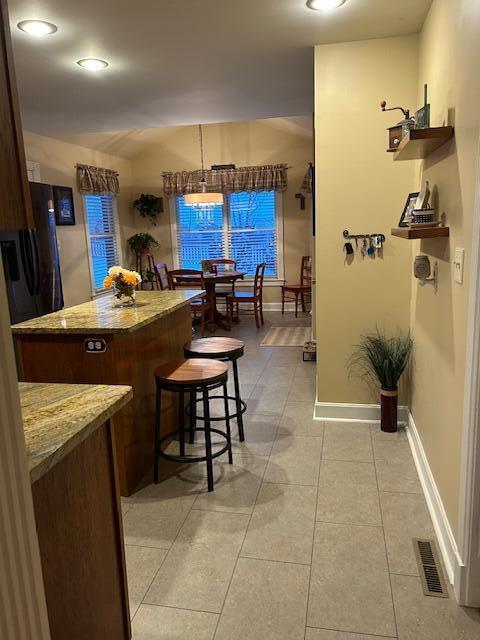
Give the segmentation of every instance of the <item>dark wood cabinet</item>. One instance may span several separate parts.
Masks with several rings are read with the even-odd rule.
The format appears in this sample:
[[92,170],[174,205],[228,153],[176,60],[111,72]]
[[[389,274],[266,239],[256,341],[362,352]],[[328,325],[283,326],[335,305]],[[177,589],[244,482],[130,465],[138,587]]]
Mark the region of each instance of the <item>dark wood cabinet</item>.
[[125,567],[121,510],[116,477],[116,464],[111,422],[109,421],[99,428],[32,485],[32,490],[50,627],[52,640],[128,640],[131,636]]
[[1,50],[0,71],[0,229],[16,229],[33,227],[33,217],[28,184],[23,138],[17,92],[14,69],[8,13],[6,0],[0,0],[0,46]]

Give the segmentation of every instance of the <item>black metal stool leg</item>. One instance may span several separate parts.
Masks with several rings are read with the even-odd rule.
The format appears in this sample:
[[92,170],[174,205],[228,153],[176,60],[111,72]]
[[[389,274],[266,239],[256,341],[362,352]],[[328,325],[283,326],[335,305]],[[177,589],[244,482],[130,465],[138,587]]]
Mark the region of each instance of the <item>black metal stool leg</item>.
[[185,413],[184,392],[179,390],[178,414],[179,422],[179,444],[180,456],[183,457],[185,456]]
[[159,454],[160,442],[159,444],[160,436],[160,427],[161,405],[161,388],[157,383],[156,388],[156,397],[155,420],[154,443],[154,483],[158,485],[159,458]]
[[203,398],[204,420],[206,453],[207,475],[208,491],[210,492],[214,490],[213,474],[212,451],[210,424],[209,402],[207,389],[203,389]]
[[236,404],[237,420],[239,435],[239,439],[242,443],[245,440],[243,424],[243,419],[240,392],[239,386],[238,371],[237,361],[233,360],[232,364],[233,368],[234,378],[235,398]]
[[225,382],[223,386],[224,398],[225,418],[226,426],[226,430],[228,438],[228,454],[229,464],[233,464],[233,460],[231,440],[231,434],[229,413],[229,409],[228,394],[227,385]]
[[189,443],[194,444],[195,439],[196,417],[196,390],[192,389],[190,393],[190,407],[189,414],[190,412],[189,434]]

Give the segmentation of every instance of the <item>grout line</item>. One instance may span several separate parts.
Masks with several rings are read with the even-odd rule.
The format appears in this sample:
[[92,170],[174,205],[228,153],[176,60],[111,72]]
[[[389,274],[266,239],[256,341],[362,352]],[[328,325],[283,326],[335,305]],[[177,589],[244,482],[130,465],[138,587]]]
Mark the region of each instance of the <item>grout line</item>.
[[[354,635],[360,635],[363,639],[366,635],[362,632],[350,631],[320,627],[307,626],[307,629],[317,629],[321,630],[332,631],[343,634],[346,633]],[[376,637],[381,638],[388,638],[394,640],[398,640],[398,636],[388,636],[376,634],[369,633],[368,636],[374,638]]]
[[170,550],[171,546],[167,547],[157,547],[150,545],[145,545],[127,542],[125,542],[124,545],[125,547],[129,547],[146,548],[159,550],[167,552]]
[[204,613],[217,616],[218,617],[220,616],[219,612],[214,612],[201,609],[190,609],[183,607],[179,607],[172,605],[167,605],[150,602],[142,602],[140,606],[144,605],[153,606],[161,608],[165,608],[183,611],[196,612]]
[[270,459],[270,455],[269,455],[266,463],[263,470],[253,505],[251,513],[245,515],[249,515],[249,520],[247,525],[245,531],[233,569],[230,578],[228,586],[226,590],[221,609],[212,639],[214,640],[217,632],[221,617],[223,613],[225,605],[228,595],[239,560],[252,518],[253,514],[263,482],[263,479]]
[[409,495],[413,495],[424,496],[423,492],[400,491],[395,491],[379,490],[379,493],[391,494],[396,495],[405,495],[403,494]]
[[374,463],[372,459],[372,461],[345,459],[340,459],[327,457],[322,459],[326,462],[341,462],[359,464],[372,465],[372,467]]
[[313,565],[313,559],[315,543],[316,527],[318,512],[318,500],[320,488],[320,479],[323,461],[324,444],[325,434],[325,428],[323,428],[321,439],[320,458],[319,468],[316,491],[315,508],[314,521],[313,525],[311,558],[309,580],[308,579],[307,599],[305,613],[305,619],[304,640],[306,640],[308,615],[310,598],[310,593]]
[[383,528],[383,525],[381,524],[378,525],[361,523],[347,522],[330,521],[320,520],[316,520],[316,523],[327,524],[340,525],[344,525],[349,527],[351,526],[364,527],[379,528]]
[[263,484],[275,484],[289,486],[294,486],[311,487],[315,487],[318,485],[316,484],[306,484],[282,482],[278,481],[273,481],[263,480]]
[[[213,640],[215,638],[228,595],[238,563],[248,531],[262,485],[266,470],[267,469],[271,454],[271,450],[270,450],[262,473],[251,512],[249,515],[249,519],[235,562],[225,594],[222,605],[213,636]],[[258,385],[258,382],[273,354],[273,351],[266,360],[260,375],[257,379],[250,395],[251,397],[253,395]],[[278,432],[278,425],[281,418],[279,418],[274,434],[275,438]],[[246,411],[244,415],[248,414]],[[272,449],[273,447],[273,441],[272,443]],[[247,439],[248,434],[246,434]]]
[[[382,532],[383,536],[385,557],[387,566],[388,578],[389,582],[391,599],[393,615],[394,619],[394,623],[396,631],[396,635],[398,638],[398,629],[397,618],[394,599],[393,595],[393,591],[388,554],[385,531],[382,508],[380,498],[380,492],[378,482],[378,477],[376,461],[374,456],[374,462],[375,476],[377,487],[378,505],[382,526]],[[373,450],[373,436],[370,430],[370,436]]]
[[[167,558],[170,554],[174,546],[174,545],[178,538],[179,534],[192,510],[194,502],[192,504],[186,513],[185,517],[182,522],[172,543],[160,565],[153,578],[150,582],[147,589],[145,591],[144,595],[141,600],[142,605],[146,596],[156,578],[160,571]],[[136,614],[138,612],[138,608],[137,610]],[[128,585],[128,579],[127,582]]]
[[239,558],[242,558],[248,560],[281,564],[285,564],[299,566],[305,566],[310,567],[310,563],[303,563],[291,561],[266,558],[254,557],[256,556],[243,555],[240,552]]

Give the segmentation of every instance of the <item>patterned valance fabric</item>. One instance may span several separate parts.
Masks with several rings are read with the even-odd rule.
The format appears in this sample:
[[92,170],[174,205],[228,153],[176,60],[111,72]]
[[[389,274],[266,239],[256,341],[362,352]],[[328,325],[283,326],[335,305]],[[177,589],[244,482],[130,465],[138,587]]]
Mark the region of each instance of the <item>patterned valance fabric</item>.
[[83,194],[110,195],[117,195],[119,192],[119,173],[113,170],[86,165],[77,164],[77,172],[79,191]]
[[281,192],[287,190],[287,165],[283,164],[258,166],[244,167],[233,169],[218,170],[170,172],[163,173],[164,185],[164,192],[166,196],[179,196],[200,191],[200,181],[204,175],[208,192],[213,192],[227,194],[246,191],[262,191],[273,190]]

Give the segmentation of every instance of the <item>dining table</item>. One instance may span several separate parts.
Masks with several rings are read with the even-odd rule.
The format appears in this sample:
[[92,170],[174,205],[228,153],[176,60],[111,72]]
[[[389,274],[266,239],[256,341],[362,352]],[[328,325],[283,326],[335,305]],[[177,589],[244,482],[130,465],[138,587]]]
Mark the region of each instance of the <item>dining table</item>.
[[[219,328],[227,331],[231,329],[230,323],[227,315],[223,313],[218,309],[217,305],[216,286],[220,284],[232,283],[239,280],[243,280],[246,272],[228,269],[217,269],[217,272],[203,272],[203,279],[207,297],[213,311],[212,316],[213,323]],[[183,277],[176,276],[177,280],[184,279],[186,283],[194,284],[196,280],[200,281],[200,275],[191,274]]]

